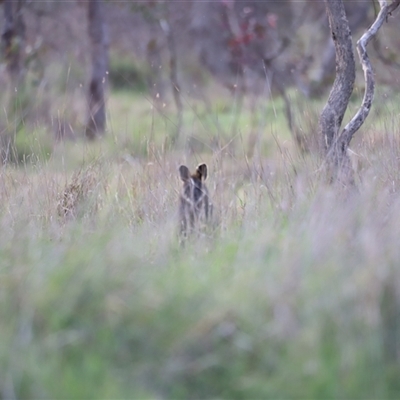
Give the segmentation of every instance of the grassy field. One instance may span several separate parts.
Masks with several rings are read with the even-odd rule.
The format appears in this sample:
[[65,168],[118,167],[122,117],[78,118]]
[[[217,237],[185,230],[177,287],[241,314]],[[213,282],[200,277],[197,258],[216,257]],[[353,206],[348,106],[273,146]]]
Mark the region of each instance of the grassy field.
[[[174,131],[174,108],[169,104],[155,109],[145,97],[117,91],[109,99],[109,130],[105,138],[92,144],[77,140],[50,144],[39,126],[32,131],[29,140],[19,144],[23,162],[3,166],[0,173],[0,391],[2,399],[55,398],[117,398],[350,399],[399,399],[400,393],[400,140],[399,98],[380,93],[373,113],[352,147],[358,189],[343,191],[325,184],[320,175],[320,160],[312,154],[299,154],[287,129],[280,99],[259,102],[253,113],[246,102],[239,115],[236,99],[215,101],[211,107],[186,99],[184,128],[174,147],[169,140]],[[201,161],[209,164],[208,187],[214,203],[213,226],[207,234],[192,238],[183,249],[177,238],[177,204],[180,187],[178,168],[181,163],[193,168]],[[322,104],[298,104],[296,118],[299,128],[310,135]]]

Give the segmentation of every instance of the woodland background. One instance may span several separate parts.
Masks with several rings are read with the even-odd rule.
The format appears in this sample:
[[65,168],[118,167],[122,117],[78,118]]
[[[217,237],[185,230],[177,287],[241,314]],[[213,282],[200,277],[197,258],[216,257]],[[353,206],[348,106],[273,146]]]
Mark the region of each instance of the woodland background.
[[[0,128],[1,137],[0,202],[0,397],[7,398],[399,398],[400,350],[400,221],[400,93],[400,11],[395,11],[368,49],[375,71],[377,89],[371,113],[349,147],[356,184],[347,192],[323,179],[318,120],[335,76],[335,53],[323,1],[49,1],[1,1]],[[179,164],[192,168],[205,161],[209,168],[208,188],[215,208],[210,229],[190,239],[183,249],[178,243]],[[355,42],[370,25],[380,8],[374,1],[344,1]],[[345,119],[349,119],[360,104],[365,83],[357,60],[357,81]]]

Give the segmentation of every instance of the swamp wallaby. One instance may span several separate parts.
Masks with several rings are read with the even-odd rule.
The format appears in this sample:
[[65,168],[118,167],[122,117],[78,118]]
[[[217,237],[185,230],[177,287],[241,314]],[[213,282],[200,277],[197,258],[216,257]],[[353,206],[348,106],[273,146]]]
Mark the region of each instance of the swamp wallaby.
[[180,231],[181,237],[185,237],[192,231],[199,229],[208,222],[212,209],[207,188],[204,182],[207,177],[207,164],[200,164],[196,169],[195,174],[190,174],[189,170],[186,166],[182,165],[179,168],[180,177],[184,183],[180,197],[179,211],[180,225]]

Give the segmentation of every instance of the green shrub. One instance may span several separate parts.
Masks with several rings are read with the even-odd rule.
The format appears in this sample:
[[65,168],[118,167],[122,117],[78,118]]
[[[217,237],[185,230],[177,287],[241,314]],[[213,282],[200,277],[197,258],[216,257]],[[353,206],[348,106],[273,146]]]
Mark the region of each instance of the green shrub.
[[149,75],[144,66],[134,62],[131,57],[116,55],[110,55],[109,76],[109,81],[112,88],[120,91],[121,89],[142,92],[147,90]]

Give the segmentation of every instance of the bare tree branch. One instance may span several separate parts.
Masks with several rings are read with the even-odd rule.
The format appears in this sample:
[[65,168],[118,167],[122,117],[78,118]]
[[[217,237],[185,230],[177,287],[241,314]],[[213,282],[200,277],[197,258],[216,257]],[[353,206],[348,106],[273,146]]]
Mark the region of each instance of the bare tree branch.
[[364,73],[365,81],[365,88],[363,101],[359,109],[352,119],[345,127],[339,137],[338,142],[340,147],[347,150],[348,147],[352,138],[364,122],[370,111],[374,95],[375,85],[375,81],[372,66],[366,50],[366,48],[371,39],[375,37],[377,33],[390,14],[399,6],[400,0],[397,0],[388,5],[386,0],[379,0],[381,9],[376,19],[367,32],[364,33],[357,43],[357,49]]
[[[395,0],[388,6],[387,17],[392,15],[392,14],[397,8],[400,4],[400,0]],[[380,3],[381,5],[381,2]],[[382,5],[381,6],[382,8]]]

